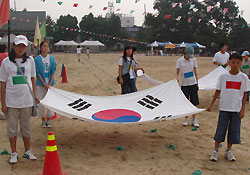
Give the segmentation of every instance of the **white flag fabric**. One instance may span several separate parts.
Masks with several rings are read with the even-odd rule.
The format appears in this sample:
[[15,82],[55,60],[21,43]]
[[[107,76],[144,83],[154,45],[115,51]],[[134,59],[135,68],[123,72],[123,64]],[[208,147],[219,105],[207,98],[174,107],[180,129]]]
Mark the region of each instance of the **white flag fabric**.
[[216,69],[205,76],[198,81],[200,91],[201,90],[215,90],[220,76],[223,74],[227,73],[228,71],[221,66],[217,68]]
[[196,114],[205,110],[199,109],[192,105],[186,98],[182,92],[176,80],[173,80],[152,88],[134,93],[123,95],[105,97],[89,96],[77,94],[53,88],[50,89],[45,97],[41,102],[45,107],[61,115],[71,118],[77,118],[81,120],[92,122],[119,123],[138,123],[158,121],[169,120],[183,117],[189,115]]

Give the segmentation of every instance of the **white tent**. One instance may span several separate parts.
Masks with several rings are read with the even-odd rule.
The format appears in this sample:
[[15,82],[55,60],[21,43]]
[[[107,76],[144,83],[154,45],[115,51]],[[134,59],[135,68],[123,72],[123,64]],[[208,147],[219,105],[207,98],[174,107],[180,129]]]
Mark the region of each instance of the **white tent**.
[[80,46],[99,46],[104,47],[105,45],[99,41],[89,41],[85,40],[84,42],[80,43]]
[[72,40],[70,41],[65,41],[61,40],[53,45],[58,46],[78,46],[79,44]]
[[[8,42],[8,36],[3,37],[1,40],[0,38],[0,43],[2,43],[7,44]],[[13,43],[16,37],[16,35],[12,34],[10,34],[10,42]],[[34,44],[30,41],[28,41],[29,44]]]
[[171,81],[149,89],[130,94],[104,97],[81,95],[61,90],[54,88],[50,88],[44,99],[41,102],[42,105],[51,110],[61,115],[71,118],[77,118],[81,120],[92,122],[119,123],[138,123],[159,121],[175,119],[205,111],[202,109],[198,109],[189,102],[182,92],[176,80]]

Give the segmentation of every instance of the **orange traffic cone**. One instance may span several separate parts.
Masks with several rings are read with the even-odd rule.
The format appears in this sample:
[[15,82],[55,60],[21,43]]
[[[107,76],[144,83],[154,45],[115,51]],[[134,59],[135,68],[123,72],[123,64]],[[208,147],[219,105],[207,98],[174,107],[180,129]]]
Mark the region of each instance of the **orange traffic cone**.
[[67,78],[66,71],[66,67],[64,65],[63,71],[62,82],[60,83],[68,83]]
[[48,135],[46,150],[46,154],[45,158],[44,163],[43,175],[59,175],[68,174],[66,173],[62,173],[60,163],[58,154],[57,147],[55,139],[55,136],[53,132],[49,132]]

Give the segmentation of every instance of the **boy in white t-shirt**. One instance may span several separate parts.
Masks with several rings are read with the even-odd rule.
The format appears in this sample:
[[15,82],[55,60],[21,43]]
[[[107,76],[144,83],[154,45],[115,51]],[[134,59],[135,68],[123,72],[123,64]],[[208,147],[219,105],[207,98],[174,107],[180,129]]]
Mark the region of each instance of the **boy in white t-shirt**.
[[225,153],[225,157],[230,161],[234,161],[236,160],[231,151],[232,144],[240,144],[240,137],[241,119],[244,119],[245,109],[246,95],[250,88],[250,84],[248,78],[244,73],[240,72],[240,69],[242,65],[242,59],[241,55],[237,53],[233,53],[229,59],[229,63],[231,70],[227,73],[221,75],[217,84],[216,91],[213,99],[210,105],[206,110],[210,112],[212,107],[219,95],[221,95],[220,102],[220,107],[219,118],[216,132],[214,137],[215,143],[215,148],[210,159],[212,161],[217,161],[219,156],[218,150],[220,146],[220,143],[225,141],[226,132],[228,131],[227,148]]
[[[199,105],[198,90],[198,81],[196,68],[198,67],[196,59],[194,57],[194,48],[189,46],[185,48],[184,54],[185,55],[178,59],[178,60],[176,64],[176,68],[177,70],[176,74],[178,82],[179,82],[179,75],[181,72],[182,78],[180,85],[181,83],[181,89],[188,100],[195,106]],[[193,116],[192,125],[198,128],[199,126],[198,122],[194,114]],[[183,126],[187,126],[189,125],[189,121],[188,116],[186,116]]]
[[229,53],[225,51],[227,51],[227,45],[223,43],[223,44],[220,45],[220,51],[218,52],[214,55],[213,64],[217,65],[217,67],[221,66],[225,68],[228,66],[229,57],[230,57]]

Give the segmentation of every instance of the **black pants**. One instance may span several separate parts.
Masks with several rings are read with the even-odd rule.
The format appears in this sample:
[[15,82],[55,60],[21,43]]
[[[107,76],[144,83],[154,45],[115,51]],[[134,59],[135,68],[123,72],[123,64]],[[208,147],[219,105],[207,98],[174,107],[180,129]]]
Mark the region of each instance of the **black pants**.
[[121,94],[125,94],[132,93],[137,91],[134,77],[133,79],[131,79],[128,81],[124,81],[124,82],[121,86],[122,90]]
[[181,86],[181,89],[184,94],[188,100],[190,100],[191,103],[195,106],[199,105],[198,90],[197,84],[189,86]]

